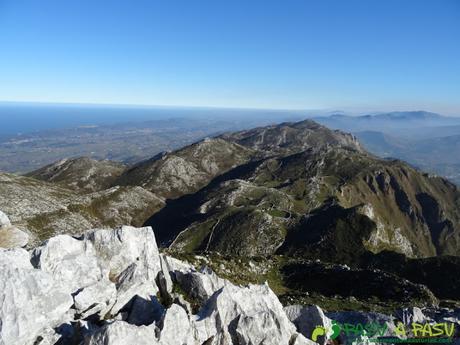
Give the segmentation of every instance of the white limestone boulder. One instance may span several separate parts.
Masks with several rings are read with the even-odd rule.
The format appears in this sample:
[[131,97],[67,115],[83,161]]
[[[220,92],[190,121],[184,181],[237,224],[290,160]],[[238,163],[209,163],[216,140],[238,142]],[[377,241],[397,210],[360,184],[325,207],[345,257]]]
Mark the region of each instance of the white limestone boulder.
[[118,276],[116,281],[117,293],[116,301],[111,310],[111,315],[116,315],[121,309],[125,308],[128,304],[133,302],[134,298],[138,296],[145,299],[150,299],[157,294],[158,290],[154,280],[148,279],[147,270],[140,261],[139,264],[134,263],[129,266]]
[[99,229],[89,231],[80,239],[65,235],[59,235],[50,239],[42,246],[33,251],[33,261],[36,267],[53,275],[55,279],[67,284],[71,293],[76,294],[75,300],[77,312],[83,317],[96,313],[103,314],[110,313],[110,316],[115,316],[137,296],[149,299],[159,291],[155,282],[155,278],[161,269],[160,259],[153,232],[151,228],[122,227],[118,229],[111,230]]
[[176,304],[172,304],[170,308],[166,310],[163,320],[161,322],[161,330],[159,338],[159,343],[162,345],[178,344],[185,345],[192,345],[196,344],[193,335],[193,331],[191,323],[189,317],[184,309],[180,306]]
[[110,311],[116,300],[117,294],[115,284],[107,280],[103,279],[90,286],[83,289],[74,296],[74,307],[82,320],[91,315],[98,314],[100,319],[104,319],[105,315]]
[[402,322],[402,323],[406,325],[410,325],[413,323],[425,323],[431,321],[423,312],[420,308],[416,307],[410,307],[406,308],[400,309],[395,312],[395,318]]
[[[294,323],[296,327],[298,332],[302,334],[307,338],[311,339],[313,331],[317,326],[323,327],[327,330],[330,330],[332,324],[330,319],[326,316],[321,308],[314,305],[310,306],[294,305],[283,308],[289,320]],[[323,345],[327,343],[327,333],[325,336],[321,336],[317,337],[316,342]]]
[[311,340],[305,337],[301,334],[300,333],[292,340],[292,345],[316,345],[319,343],[314,342]]
[[6,226],[10,226],[11,224],[9,219],[7,215],[1,211],[0,212],[0,227]]
[[164,256],[164,266],[169,273],[173,282],[179,284],[184,291],[192,298],[196,299],[202,302],[207,300],[217,291],[226,285],[229,282],[219,277],[210,269],[206,267],[198,270],[191,265],[170,257]]
[[48,240],[43,246],[36,248],[33,252],[33,260],[38,268],[45,272],[49,273],[57,280],[64,283],[68,286],[72,294],[80,289],[85,288],[94,284],[108,275],[108,269],[100,264],[96,256],[96,252],[91,242],[79,240],[68,235],[58,235]]
[[11,225],[8,225],[0,227],[0,247],[4,248],[8,248],[23,247],[27,245],[29,241],[29,235],[25,232]]
[[54,345],[61,341],[62,339],[61,335],[57,333],[54,329],[50,328],[46,328],[40,335],[40,339],[39,345]]
[[279,300],[267,284],[261,285],[250,285],[246,287],[239,287],[231,284],[227,284],[215,293],[203,307],[195,321],[197,332],[197,340],[203,342],[215,335],[218,339],[229,339],[236,338],[241,345],[246,345],[262,343],[268,345],[287,344],[298,335],[295,327],[288,319]]
[[23,247],[27,245],[29,241],[29,235],[25,232],[12,225],[7,215],[0,210],[0,248],[8,248]]
[[158,249],[152,227],[136,228],[128,226],[124,226],[120,228],[112,230],[101,229],[89,231],[85,235],[85,240],[92,243],[96,251],[98,258],[109,268],[109,277],[112,279],[118,276],[130,266],[134,263],[143,268],[145,277],[148,280],[154,281],[161,268]]
[[[64,287],[49,274],[40,270],[34,269],[25,262],[25,254],[21,250],[3,251],[0,259],[0,345],[11,345],[33,344],[39,335],[49,329],[57,326],[65,321],[68,311],[73,304],[73,300],[67,289]],[[15,258],[19,258],[17,266],[13,263]]]
[[162,319],[165,313],[165,307],[159,302],[157,298],[153,296],[149,299],[146,299],[136,295],[132,304],[127,321],[131,324],[134,324],[138,326],[143,325],[148,326],[155,322],[159,323]]
[[12,267],[28,269],[34,269],[30,261],[30,255],[28,251],[24,249],[20,248],[4,249],[0,248],[0,266]]
[[[234,345],[271,344],[312,345],[310,341],[296,331],[296,327],[290,321],[277,297],[267,285],[237,286],[219,277],[208,268],[197,269],[190,264],[159,254],[152,228],[123,227],[115,230],[91,230],[79,238],[63,235],[53,237],[30,253],[23,249],[0,250],[0,345],[19,344],[33,344],[39,335],[44,344],[53,343],[58,339],[63,343],[76,340],[87,345],[151,344],[170,345]],[[191,312],[196,303],[201,307],[197,315]],[[175,284],[179,285],[184,295],[173,289]],[[165,295],[170,299],[164,300]]]
[[[126,345],[130,344],[143,345],[153,345],[158,344],[156,337],[156,328],[154,325],[146,326],[138,326],[132,325],[124,321],[115,321],[103,327],[99,330],[88,337],[85,342],[85,345]],[[170,345],[177,344],[178,343],[173,343]]]

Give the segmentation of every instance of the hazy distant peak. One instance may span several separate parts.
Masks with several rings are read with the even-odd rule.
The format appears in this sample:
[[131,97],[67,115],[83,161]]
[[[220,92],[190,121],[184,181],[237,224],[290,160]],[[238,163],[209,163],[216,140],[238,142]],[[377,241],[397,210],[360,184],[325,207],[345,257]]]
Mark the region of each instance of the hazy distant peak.
[[441,115],[440,114],[421,110],[415,111],[398,111],[378,113],[372,114],[368,114],[357,116],[348,115],[343,113],[334,113],[326,117],[321,118],[327,118],[339,120],[344,119],[349,119],[380,120],[431,120],[442,119],[446,117]]
[[336,114],[332,114],[328,117],[333,118],[345,118],[349,116],[349,115],[344,114],[340,113],[334,113]]
[[398,120],[415,120],[438,119],[443,117],[443,116],[439,114],[425,111],[400,111],[398,112],[394,112],[379,114],[371,116],[372,117],[380,119],[381,118],[385,118]]

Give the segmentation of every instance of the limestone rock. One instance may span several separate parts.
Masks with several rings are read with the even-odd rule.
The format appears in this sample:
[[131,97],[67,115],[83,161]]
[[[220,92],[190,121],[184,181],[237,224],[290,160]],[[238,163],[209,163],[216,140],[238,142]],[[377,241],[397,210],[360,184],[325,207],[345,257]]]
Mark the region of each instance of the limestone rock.
[[59,235],[50,239],[42,246],[34,250],[33,254],[36,267],[41,269],[42,271],[50,273],[57,280],[67,284],[72,294],[79,289],[87,287],[99,281],[107,274],[104,266],[100,265],[96,257],[96,252],[93,247],[92,243],[76,239],[68,235]]
[[[297,331],[311,339],[312,334],[314,329],[318,326],[324,327],[327,331],[331,326],[331,321],[318,306],[310,306],[292,305],[284,308],[284,310],[289,320],[295,324]],[[323,345],[327,343],[327,336],[319,336],[315,341]]]
[[23,247],[27,245],[29,241],[29,237],[27,233],[13,226],[2,226],[0,229],[0,247],[7,248]]
[[297,335],[294,325],[288,320],[281,304],[275,295],[267,285],[251,285],[247,287],[238,287],[231,284],[228,284],[214,294],[208,301],[198,315],[202,320],[206,315],[209,319],[208,324],[200,330],[206,329],[210,333],[206,334],[201,332],[199,341],[203,342],[210,338],[215,331],[218,337],[222,339],[238,339],[239,343],[243,345],[247,345],[261,343],[268,345],[288,344],[293,336]]
[[19,229],[12,225],[7,215],[0,210],[0,248],[9,248],[22,247],[26,246],[29,241],[29,237],[27,233]]
[[343,324],[346,323],[355,324],[359,323],[363,324],[372,323],[377,323],[381,324],[386,323],[388,324],[393,322],[394,317],[374,312],[345,311],[341,311],[339,312],[330,312],[324,314],[330,319],[336,321]]
[[[0,312],[0,344],[4,345],[15,344],[13,345],[30,344],[47,328],[57,326],[62,322],[73,303],[72,297],[65,288],[48,273],[28,267],[21,258],[19,265],[13,265],[14,257],[0,261],[0,299],[1,303]],[[23,256],[21,251],[10,251],[3,254],[3,259],[10,253],[13,257]]]
[[83,289],[74,298],[76,311],[80,314],[82,319],[86,318],[88,316],[98,313],[101,319],[108,313],[116,300],[117,294],[115,284],[107,280],[101,280],[96,283]]
[[37,340],[39,341],[37,345],[54,345],[58,343],[60,341],[61,337],[56,331],[50,328],[46,328],[40,335]]
[[11,224],[9,219],[7,215],[1,211],[0,212],[0,227],[6,226],[10,226]]
[[21,248],[5,249],[0,248],[0,266],[12,267],[28,269],[33,269],[32,265],[30,261],[30,254],[26,250]]
[[[208,300],[214,293],[229,283],[227,281],[219,277],[208,267],[202,267],[201,269],[197,269],[193,266],[189,264],[173,258],[172,257],[164,256],[162,260],[164,269],[170,274],[165,275],[170,277],[171,282],[167,282],[168,290],[172,289],[172,284],[175,283],[179,284],[182,289],[192,298],[196,299],[201,302]],[[169,284],[171,284],[171,288],[169,288]]]
[[129,344],[144,345],[153,345],[158,344],[156,337],[156,328],[154,325],[148,326],[135,326],[123,321],[116,321],[103,327],[98,331],[87,338],[84,345],[125,345]]
[[102,260],[109,268],[111,278],[116,277],[134,263],[142,266],[145,270],[146,278],[150,280],[154,281],[161,268],[158,249],[152,227],[136,228],[128,226],[124,226],[114,230],[108,230],[102,229],[98,230],[94,230],[85,234],[85,240],[92,243],[100,260]]
[[[159,254],[152,229],[125,227],[112,230],[92,230],[77,238],[67,235],[57,235],[30,252],[20,248],[0,251],[0,345],[18,344],[22,345],[64,343],[76,343],[88,345],[148,344],[173,345],[251,345],[255,344],[274,345],[309,345],[313,343],[297,332],[286,315],[280,302],[268,285],[237,286],[219,277],[207,267],[198,269],[187,263]],[[173,288],[177,284],[181,287],[177,290]]]
[[[67,284],[72,294],[84,289],[76,295],[76,310],[83,315],[100,312],[105,313],[109,312],[114,316],[136,296],[148,299],[155,295],[158,291],[155,282],[155,278],[161,269],[159,255],[152,229],[144,228],[123,227],[115,230],[92,230],[79,239],[66,235],[59,235],[50,239],[42,246],[34,250],[33,259],[36,267],[53,275],[58,280]],[[116,286],[116,297],[113,295]]]
[[396,311],[395,316],[397,319],[404,323],[404,324],[409,325],[412,323],[424,323],[429,321],[428,317],[424,315],[423,311],[420,308],[416,307],[413,307],[409,308],[404,308]]
[[317,345],[317,343],[305,337],[301,334],[298,334],[295,338],[296,339],[290,341],[294,341],[292,343],[292,345]]
[[170,308],[168,308],[161,323],[162,325],[160,334],[159,343],[163,345],[177,344],[186,345],[191,345],[196,343],[193,337],[192,326],[190,322],[189,318],[185,310],[180,306],[176,304],[172,304]]
[[186,273],[176,271],[174,274],[175,279],[181,287],[183,289],[188,293],[190,297],[198,300],[203,302],[209,299],[214,293],[228,284],[226,280],[218,277],[211,269],[205,267],[199,271],[193,270]]
[[111,315],[116,315],[121,310],[133,301],[134,297],[138,296],[148,300],[157,294],[158,290],[157,286],[155,284],[155,280],[148,280],[146,274],[146,269],[141,265],[134,263],[129,266],[118,276],[116,285],[117,287],[117,296],[116,301],[111,310]]
[[156,297],[151,297],[150,299],[146,299],[139,296],[135,296],[127,321],[131,324],[137,325],[138,326],[143,325],[147,326],[155,322],[159,323],[163,317],[165,312],[164,306],[160,303]]

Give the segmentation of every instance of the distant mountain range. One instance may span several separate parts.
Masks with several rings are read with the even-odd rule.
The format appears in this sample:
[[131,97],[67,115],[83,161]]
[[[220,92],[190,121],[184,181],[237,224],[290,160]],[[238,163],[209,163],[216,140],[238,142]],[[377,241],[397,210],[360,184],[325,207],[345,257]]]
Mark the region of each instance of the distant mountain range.
[[[407,111],[405,112],[397,112],[383,113],[371,115],[352,116],[341,114],[333,114],[329,116],[313,117],[314,120],[331,128],[337,128],[342,130],[355,132],[365,130],[394,131],[408,138],[417,133],[412,132],[419,128],[428,128],[448,126],[460,126],[460,118],[443,116],[435,113],[423,111]],[[443,134],[441,132],[431,132],[431,135]]]
[[404,160],[423,170],[445,176],[455,183],[460,184],[460,118],[443,116],[433,113],[420,111],[412,112],[395,112],[382,114],[359,116],[333,115],[326,117],[315,117],[316,121],[329,127],[350,132],[356,135],[362,144],[371,152],[382,157],[392,157]]

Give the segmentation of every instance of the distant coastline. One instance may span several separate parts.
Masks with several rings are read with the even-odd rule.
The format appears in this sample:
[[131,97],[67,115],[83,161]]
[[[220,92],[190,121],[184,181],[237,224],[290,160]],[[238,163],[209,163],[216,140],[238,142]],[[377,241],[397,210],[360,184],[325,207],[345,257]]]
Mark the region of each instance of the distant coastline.
[[239,109],[225,108],[150,106],[120,105],[77,104],[0,102],[0,118],[3,122],[0,128],[0,136],[8,136],[51,129],[114,124],[119,123],[170,119],[175,118],[192,118],[199,119],[214,118],[231,118],[236,121],[240,119],[267,117],[275,122],[288,119],[297,120],[306,111],[298,110]]

